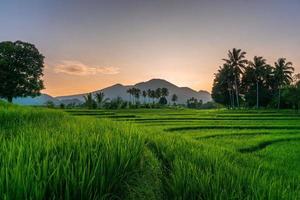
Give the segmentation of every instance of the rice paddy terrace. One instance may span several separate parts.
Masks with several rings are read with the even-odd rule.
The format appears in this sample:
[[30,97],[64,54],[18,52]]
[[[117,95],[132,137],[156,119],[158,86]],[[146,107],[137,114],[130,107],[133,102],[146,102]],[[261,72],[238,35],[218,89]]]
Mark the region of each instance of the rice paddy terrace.
[[[219,156],[224,156],[223,164],[218,162],[219,165],[231,165],[227,168],[236,168],[238,176],[248,176],[252,177],[252,181],[257,180],[261,180],[254,183],[259,189],[251,189],[251,194],[246,198],[253,199],[262,199],[299,198],[300,184],[300,115],[292,111],[260,110],[262,111],[250,110],[202,110],[170,109],[144,110],[139,109],[135,110],[117,110],[113,111],[97,110],[69,110],[68,112],[75,116],[90,116],[101,119],[107,118],[114,121],[137,124],[140,127],[148,134],[159,135],[163,138],[161,144],[165,145],[164,149],[173,148],[166,146],[168,137],[178,141],[184,140],[189,142],[178,148],[182,150],[191,148],[195,150],[205,148],[209,148],[211,152],[209,153],[210,159],[223,160]],[[204,173],[198,172],[189,176],[199,176],[201,180]],[[281,185],[286,189],[280,190],[272,190]],[[268,188],[269,194],[265,194],[265,188]],[[205,157],[206,152],[197,156]],[[190,191],[186,186],[187,193],[184,192],[187,196]],[[257,186],[263,180],[262,186]],[[242,188],[244,192],[250,189]],[[211,184],[217,184],[213,180],[213,178]],[[189,173],[188,170],[180,173]],[[252,183],[247,183],[250,188]],[[236,197],[242,197],[238,193]],[[174,158],[178,155],[173,154]],[[162,160],[166,158],[159,158]]]
[[156,199],[292,199],[300,199],[300,116],[292,111],[248,111],[167,109],[107,110],[60,110],[17,106],[0,102],[0,199]]

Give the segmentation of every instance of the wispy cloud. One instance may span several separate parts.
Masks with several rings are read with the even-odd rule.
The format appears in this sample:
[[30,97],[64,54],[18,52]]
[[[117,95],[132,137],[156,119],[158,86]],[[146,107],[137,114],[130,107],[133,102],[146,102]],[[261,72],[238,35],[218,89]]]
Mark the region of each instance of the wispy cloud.
[[85,76],[88,75],[94,75],[98,73],[111,75],[120,73],[119,72],[119,68],[115,67],[103,67],[89,66],[78,61],[62,61],[62,63],[58,65],[54,68],[54,71],[57,73],[63,73],[71,75]]

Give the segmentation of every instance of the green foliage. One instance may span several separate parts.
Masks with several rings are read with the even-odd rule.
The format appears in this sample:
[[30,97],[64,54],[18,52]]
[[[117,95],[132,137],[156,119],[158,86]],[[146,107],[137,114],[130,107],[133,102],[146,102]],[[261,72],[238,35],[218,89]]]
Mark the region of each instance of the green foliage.
[[163,98],[162,96],[159,100],[159,104],[162,105],[167,105],[168,103],[167,99],[163,96]]
[[203,103],[202,100],[197,101],[199,100],[193,97],[187,100],[187,107],[190,108],[200,108],[201,107]]
[[7,99],[10,103],[14,97],[23,97],[30,96],[34,97],[40,94],[40,90],[44,88],[43,81],[40,79],[43,75],[44,61],[44,57],[33,44],[27,43],[20,41],[14,42],[1,42],[0,45],[0,97]]
[[84,98],[85,101],[84,106],[88,108],[89,109],[95,109],[97,106],[97,102],[95,101],[92,93],[89,93],[85,95]]
[[275,62],[275,67],[268,65],[263,57],[254,56],[253,61],[248,61],[244,58],[246,53],[234,48],[233,50],[228,52],[228,59],[223,59],[225,62],[223,66],[219,68],[218,72],[215,75],[212,91],[212,97],[214,101],[223,105],[233,108],[237,107],[241,104],[246,107],[268,107],[276,105],[279,109],[281,104],[284,104],[281,99],[281,92],[282,88],[289,86],[292,81],[292,76],[294,69],[291,62],[286,62],[286,58],[279,58],[277,62]]

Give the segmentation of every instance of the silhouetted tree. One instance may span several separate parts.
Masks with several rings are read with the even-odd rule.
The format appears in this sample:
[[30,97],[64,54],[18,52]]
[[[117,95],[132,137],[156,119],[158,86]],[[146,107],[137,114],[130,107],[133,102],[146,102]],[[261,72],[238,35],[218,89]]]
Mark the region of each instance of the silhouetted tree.
[[104,104],[104,103],[109,99],[105,98],[105,94],[102,92],[97,92],[99,93],[95,93],[95,96],[97,104],[99,108],[102,108]]
[[85,102],[85,106],[90,109],[96,108],[97,107],[97,103],[96,102],[93,98],[93,97],[92,93],[90,93],[86,94],[84,97],[83,95]]
[[144,99],[144,105],[146,102],[147,92],[144,90],[142,91],[142,95]]
[[32,44],[20,41],[12,42],[9,41],[5,42],[1,42],[0,45],[0,97],[7,99],[8,102],[12,102],[13,97],[22,97],[29,96],[34,97],[40,95],[40,90],[44,88],[43,82],[40,78],[43,76],[44,60],[44,56],[40,54],[37,48]]
[[234,102],[235,96],[233,86],[235,77],[231,66],[227,64],[224,64],[221,68],[220,66],[218,71],[215,75],[212,91],[212,98],[213,98],[215,102],[231,107],[235,107],[235,100]]
[[161,95],[162,97],[162,92],[161,88],[157,88],[155,91],[155,97],[156,99],[160,99]]
[[294,71],[294,69],[291,62],[286,62],[286,59],[284,58],[279,58],[277,62],[275,62],[274,76],[275,84],[275,89],[279,90],[278,91],[278,109],[280,108],[281,92],[282,87],[291,83],[292,81],[292,75]]
[[[270,66],[266,64],[266,60],[262,57],[259,57],[255,56],[253,60],[254,61],[249,61],[249,65],[248,66],[245,70],[242,80],[242,89],[245,96],[246,101],[251,105],[253,105],[253,99],[254,101],[253,95],[257,97],[255,99],[256,103],[256,108],[259,108],[260,104],[260,100],[266,102],[266,98],[267,99],[271,100],[271,85],[268,85],[269,81],[268,79],[273,72],[273,68]],[[254,91],[256,94],[254,95]]]
[[169,91],[168,88],[161,88],[161,96],[163,97],[167,97],[169,95]]
[[239,94],[238,85],[240,81],[240,76],[245,68],[248,61],[245,58],[246,52],[241,51],[241,49],[239,49],[233,48],[232,51],[228,51],[228,59],[223,59],[231,68],[232,66],[232,70],[234,77],[234,88],[236,93],[236,97],[237,107],[239,107],[239,98],[240,98]]

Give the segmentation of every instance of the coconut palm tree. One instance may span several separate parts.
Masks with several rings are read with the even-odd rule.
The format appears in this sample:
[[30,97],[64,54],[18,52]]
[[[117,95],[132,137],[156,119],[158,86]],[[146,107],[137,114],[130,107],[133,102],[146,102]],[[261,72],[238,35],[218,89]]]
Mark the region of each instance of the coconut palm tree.
[[161,88],[157,88],[155,91],[155,93],[154,97],[157,99],[159,99],[162,95],[162,89]]
[[250,71],[251,70],[254,76],[254,78],[256,82],[256,108],[259,108],[259,84],[262,84],[266,76],[266,68],[267,66],[266,61],[267,60],[262,57],[255,56],[252,63],[252,61],[249,62]]
[[103,104],[109,99],[105,98],[105,94],[103,92],[99,92],[95,94],[95,98],[99,108],[102,108]]
[[132,104],[132,100],[133,98],[132,97],[134,92],[133,88],[129,88],[129,90],[128,88],[126,92],[129,94],[129,99],[131,100],[129,100]]
[[144,97],[144,105],[146,103],[147,91],[143,90],[142,93],[143,99]]
[[141,92],[141,90],[137,88],[133,88],[133,95],[135,99],[136,104],[139,99]]
[[169,91],[168,88],[162,88],[161,91],[161,96],[165,97],[169,95]]
[[274,79],[276,82],[276,86],[275,86],[278,91],[278,109],[280,108],[281,92],[282,87],[289,84],[293,81],[292,76],[294,70],[292,62],[286,62],[286,59],[284,58],[279,58],[277,62],[275,62],[274,75]]
[[89,93],[83,96],[85,101],[85,105],[90,109],[94,108],[96,104],[95,99],[94,101],[92,93]]
[[236,97],[237,106],[239,107],[239,98],[238,83],[240,79],[240,75],[242,74],[244,69],[245,69],[246,65],[248,62],[245,58],[246,52],[245,52],[240,49],[233,48],[231,52],[229,49],[228,54],[228,59],[223,59],[226,63],[227,64],[232,67],[232,69],[234,77],[234,82]]

